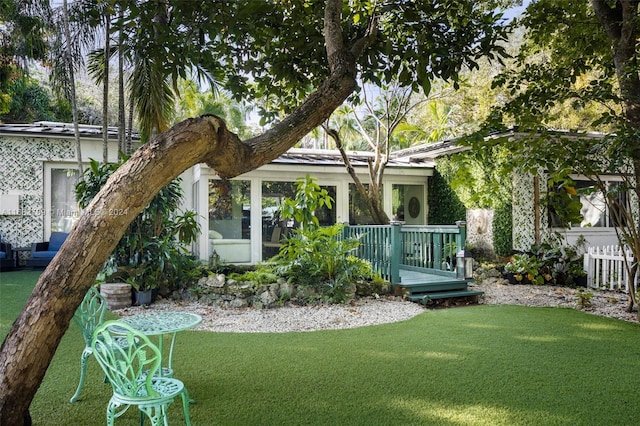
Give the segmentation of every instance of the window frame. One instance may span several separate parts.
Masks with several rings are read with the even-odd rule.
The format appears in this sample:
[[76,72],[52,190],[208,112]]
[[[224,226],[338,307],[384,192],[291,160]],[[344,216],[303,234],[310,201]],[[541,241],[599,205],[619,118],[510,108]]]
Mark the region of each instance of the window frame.
[[[582,223],[572,223],[570,228],[565,228],[555,225],[553,214],[547,207],[547,221],[549,229],[560,229],[568,231],[574,231],[583,232],[590,229],[593,232],[601,231],[602,232],[609,232],[615,228],[613,224],[614,219],[608,205],[605,201],[603,216],[598,222],[604,221],[605,225],[582,225]],[[593,180],[581,175],[572,175],[568,176],[576,183],[576,189],[579,190],[590,186],[594,186]],[[618,175],[602,175],[599,179],[606,183],[608,189],[613,184],[620,184],[624,182],[623,177]],[[630,196],[628,190],[621,193],[625,198],[624,202],[626,203],[628,208],[630,208]],[[580,202],[585,206],[584,196],[580,194]],[[586,183],[581,187],[578,183]],[[600,193],[600,191],[596,191],[595,193]],[[583,210],[581,208],[581,215]]]

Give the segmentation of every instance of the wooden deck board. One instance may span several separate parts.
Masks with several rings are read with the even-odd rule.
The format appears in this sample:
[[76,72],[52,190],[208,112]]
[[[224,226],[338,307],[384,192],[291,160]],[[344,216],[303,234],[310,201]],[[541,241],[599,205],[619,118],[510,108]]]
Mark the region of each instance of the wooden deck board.
[[448,277],[440,275],[430,274],[425,272],[421,272],[412,270],[400,269],[400,273],[401,281],[400,285],[402,286],[414,284],[442,283],[447,282],[455,282],[459,280],[454,277]]

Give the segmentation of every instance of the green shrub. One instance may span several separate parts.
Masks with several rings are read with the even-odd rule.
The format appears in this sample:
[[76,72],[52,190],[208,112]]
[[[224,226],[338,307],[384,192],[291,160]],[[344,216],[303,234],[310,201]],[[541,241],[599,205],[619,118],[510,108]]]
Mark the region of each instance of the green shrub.
[[372,279],[364,280],[358,280],[355,282],[356,286],[356,295],[364,297],[385,295],[391,293],[391,284],[387,281],[378,276],[374,276]]
[[496,255],[501,256],[510,256],[513,252],[512,221],[512,207],[511,203],[505,203],[495,209],[493,221],[493,244]]
[[587,275],[583,268],[583,256],[586,249],[586,240],[582,235],[577,239],[576,243],[572,245],[566,244],[561,234],[557,233],[552,233],[546,237],[546,241],[539,245],[532,245],[531,252],[539,258],[543,264],[543,269],[549,278],[547,280],[559,285],[565,285],[572,286],[577,285],[579,280]]
[[507,273],[512,273],[517,283],[524,283],[543,284],[545,280],[542,270],[544,263],[534,255],[524,254],[515,254],[511,261],[505,265],[504,270]]
[[585,237],[580,237],[574,245],[565,244],[561,234],[554,233],[547,236],[545,242],[538,245],[532,245],[528,253],[514,255],[509,263],[504,266],[505,273],[512,273],[517,281],[530,281],[535,284],[550,283],[558,285],[573,286],[578,285],[580,280],[586,276],[583,266],[583,256],[586,245]]
[[338,302],[344,301],[345,296],[356,275],[360,276],[364,272],[369,278],[373,273],[370,268],[366,268],[358,258],[348,255],[359,244],[358,240],[341,238],[343,225],[337,224],[330,227],[318,228],[312,227],[296,230],[287,240],[274,260],[278,267],[278,273],[293,283],[312,287],[322,294],[327,295],[329,301]]
[[301,224],[300,229],[295,230],[280,248],[278,255],[271,259],[277,269],[278,274],[293,284],[310,287],[324,300],[335,303],[345,302],[355,291],[355,281],[372,279],[374,275],[371,265],[349,254],[360,244],[356,239],[343,238],[344,225],[338,224],[327,227],[320,227],[319,222],[314,213],[317,208],[324,206],[331,207],[333,201],[326,191],[319,186],[312,177],[308,175],[296,181],[297,190],[295,200],[286,199],[282,213],[282,220],[294,219]]
[[[178,289],[185,281],[191,280],[191,271],[197,270],[196,262],[189,255],[187,247],[195,241],[200,231],[196,213],[188,210],[180,215],[179,206],[184,195],[178,178],[161,189],[140,214],[132,221],[111,255],[103,273],[107,280],[120,280],[128,282],[137,290],[148,290],[166,287],[170,290]],[[84,177],[76,186],[75,191],[78,202],[82,208],[86,208],[116,170],[126,161],[127,157],[123,155],[120,162],[102,164],[91,158],[90,167],[85,170]]]

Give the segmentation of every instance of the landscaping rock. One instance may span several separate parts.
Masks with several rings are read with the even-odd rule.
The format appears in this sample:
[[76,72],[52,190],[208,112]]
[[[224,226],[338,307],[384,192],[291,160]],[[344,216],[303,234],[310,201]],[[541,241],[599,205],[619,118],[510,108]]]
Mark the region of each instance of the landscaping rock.
[[270,290],[262,292],[259,296],[261,302],[263,306],[269,308],[273,306],[278,299],[278,296],[276,292],[271,290]]

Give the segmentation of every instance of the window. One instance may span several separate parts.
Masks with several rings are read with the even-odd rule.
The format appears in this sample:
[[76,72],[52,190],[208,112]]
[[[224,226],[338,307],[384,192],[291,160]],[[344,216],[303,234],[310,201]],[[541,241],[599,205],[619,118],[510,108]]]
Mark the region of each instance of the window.
[[235,181],[211,179],[209,182],[209,231],[219,233],[221,238],[230,239],[250,239],[250,181]]
[[[571,223],[575,227],[594,227],[598,228],[613,227],[618,224],[623,225],[626,223],[625,215],[619,213],[630,208],[628,194],[620,180],[605,180],[607,192],[613,196],[615,202],[614,211],[607,205],[604,192],[598,190],[593,182],[585,179],[574,179],[576,189],[580,195],[581,208],[580,213],[582,220],[578,223]],[[551,227],[561,227],[562,223],[561,219],[555,212],[554,205],[549,205],[549,222]]]
[[[375,224],[367,204],[357,189],[356,185],[350,182],[349,187],[349,224],[354,225],[368,225]],[[365,187],[368,191],[368,184],[364,184]]]
[[79,211],[75,196],[75,186],[78,181],[78,169],[61,169],[51,168],[51,195],[50,208],[51,232],[69,232],[79,216]]
[[222,262],[239,263],[251,262],[251,242],[250,181],[240,180],[231,180],[210,179],[208,183],[209,249],[209,256],[217,256]]

